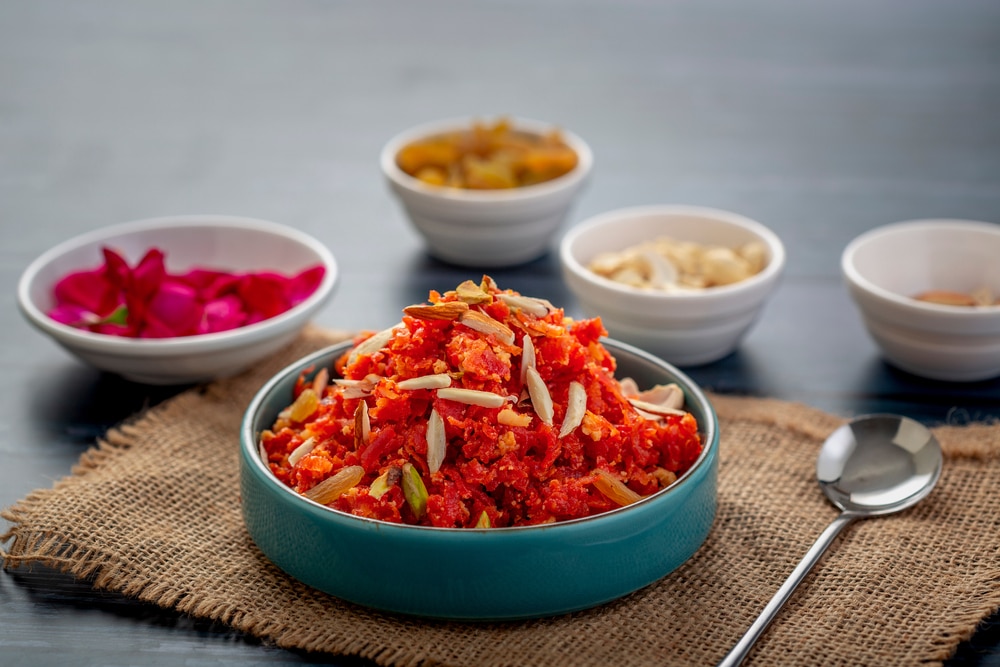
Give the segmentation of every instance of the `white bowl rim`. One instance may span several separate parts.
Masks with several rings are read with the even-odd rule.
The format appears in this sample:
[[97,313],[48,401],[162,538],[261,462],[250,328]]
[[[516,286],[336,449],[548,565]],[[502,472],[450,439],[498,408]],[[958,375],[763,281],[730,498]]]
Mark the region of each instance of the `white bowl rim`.
[[[637,297],[666,301],[673,300],[684,301],[716,296],[721,297],[752,289],[777,277],[783,269],[786,261],[786,252],[780,237],[762,223],[738,213],[706,206],[674,204],[652,204],[615,209],[585,219],[567,231],[560,244],[560,255],[565,265],[577,276],[594,285],[632,298]],[[587,269],[572,253],[571,247],[578,238],[587,232],[614,222],[631,218],[651,215],[676,216],[688,215],[710,217],[732,223],[757,235],[767,246],[771,254],[768,264],[757,274],[732,284],[682,292],[667,292],[640,289],[605,278]]]
[[511,532],[520,534],[556,530],[571,530],[575,527],[644,507],[670,495],[693,477],[696,471],[710,464],[710,458],[718,456],[721,438],[717,412],[702,388],[687,375],[671,364],[629,344],[605,337],[604,341],[643,360],[661,366],[666,365],[674,376],[704,405],[708,407],[708,424],[698,424],[699,432],[708,436],[697,459],[672,485],[641,498],[633,503],[593,515],[545,524],[483,528],[465,528],[422,526],[395,523],[352,514],[326,506],[303,496],[279,481],[261,459],[256,433],[252,432],[253,420],[265,398],[276,386],[297,370],[301,371],[338,348],[349,349],[352,343],[347,341],[325,347],[291,363],[279,371],[259,389],[246,409],[240,427],[240,446],[243,454],[270,485],[282,493],[289,494],[293,502],[302,502],[304,509],[330,517],[336,521],[377,526],[379,530],[388,531],[449,533],[482,537]]
[[[337,262],[328,248],[313,237],[287,225],[259,219],[238,216],[210,214],[186,214],[143,219],[110,225],[89,231],[60,243],[41,254],[24,270],[18,283],[18,305],[31,322],[50,335],[76,347],[96,351],[155,356],[168,356],[191,347],[206,351],[228,348],[236,339],[258,339],[264,332],[289,329],[297,325],[301,314],[310,311],[329,297],[339,277]],[[183,227],[207,227],[254,230],[290,238],[316,252],[325,270],[323,280],[309,297],[292,308],[271,318],[235,329],[220,332],[162,339],[146,339],[111,336],[78,329],[53,320],[36,305],[30,297],[31,287],[39,272],[57,258],[78,247],[129,233]]]
[[860,248],[872,240],[891,235],[919,229],[941,229],[945,224],[950,229],[960,229],[981,231],[1000,236],[1000,225],[991,222],[946,218],[905,220],[878,226],[859,235],[850,241],[843,251],[841,257],[841,270],[846,280],[860,289],[878,299],[922,313],[956,315],[966,318],[973,318],[1000,313],[1000,304],[972,307],[941,304],[922,301],[896,293],[878,286],[863,276],[854,264],[854,259]]
[[[592,168],[594,158],[591,148],[579,135],[558,124],[518,116],[485,114],[450,118],[427,122],[403,130],[388,140],[380,154],[380,164],[383,174],[395,184],[412,192],[458,202],[474,202],[491,203],[517,201],[541,197],[574,186],[586,178]],[[466,129],[476,122],[485,121],[492,118],[509,120],[513,129],[537,134],[549,130],[558,130],[563,141],[577,153],[577,164],[572,170],[554,179],[536,184],[507,189],[481,190],[441,187],[427,184],[403,171],[396,162],[395,157],[402,147],[418,139],[453,130]]]

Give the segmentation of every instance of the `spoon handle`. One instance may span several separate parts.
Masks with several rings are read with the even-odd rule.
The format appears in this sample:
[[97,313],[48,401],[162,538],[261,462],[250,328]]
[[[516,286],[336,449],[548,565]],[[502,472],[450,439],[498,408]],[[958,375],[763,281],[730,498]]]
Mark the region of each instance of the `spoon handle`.
[[801,582],[843,529],[859,515],[849,512],[843,512],[826,528],[762,611],[760,615],[730,652],[718,663],[720,667],[738,667],[754,644],[790,597]]

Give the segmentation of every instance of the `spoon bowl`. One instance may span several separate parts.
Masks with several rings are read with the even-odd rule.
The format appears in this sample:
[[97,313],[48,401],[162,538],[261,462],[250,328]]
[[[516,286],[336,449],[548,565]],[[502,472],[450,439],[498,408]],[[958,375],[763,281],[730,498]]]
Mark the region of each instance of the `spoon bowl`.
[[929,494],[939,479],[944,463],[939,443],[927,427],[909,418],[885,413],[858,417],[835,430],[823,444],[816,465],[817,479],[823,493],[842,512],[823,532],[741,639],[720,663],[720,667],[734,667],[742,662],[754,644],[801,582],[844,528],[856,519],[890,514],[910,507]]

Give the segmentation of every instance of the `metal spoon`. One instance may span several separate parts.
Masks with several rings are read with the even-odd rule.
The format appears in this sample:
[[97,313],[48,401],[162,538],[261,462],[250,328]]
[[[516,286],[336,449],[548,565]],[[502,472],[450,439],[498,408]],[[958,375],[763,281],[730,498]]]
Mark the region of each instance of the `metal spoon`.
[[939,443],[928,429],[914,420],[897,415],[878,414],[859,417],[835,430],[822,446],[816,465],[818,482],[828,499],[843,511],[819,537],[774,596],[748,631],[720,663],[720,667],[738,666],[787,600],[841,531],[853,520],[897,512],[913,505],[929,494],[940,476],[943,462]]

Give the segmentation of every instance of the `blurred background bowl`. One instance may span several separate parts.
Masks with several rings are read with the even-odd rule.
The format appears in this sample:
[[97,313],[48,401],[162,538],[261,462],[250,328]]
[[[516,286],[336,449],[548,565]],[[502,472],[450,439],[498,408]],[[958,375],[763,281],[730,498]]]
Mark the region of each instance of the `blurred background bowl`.
[[1000,297],[1000,225],[984,222],[943,219],[932,219],[895,223],[874,229],[859,236],[848,244],[842,254],[841,268],[847,287],[867,329],[888,361],[899,368],[930,379],[950,381],[977,381],[1000,376],[1000,305],[982,306],[955,306],[924,302],[913,297],[931,290],[945,290],[968,294],[984,289],[992,291],[994,300]]
[[[731,353],[750,329],[776,287],[785,263],[785,249],[779,238],[762,224],[738,214],[704,207],[661,205],[619,209],[585,220],[568,231],[561,242],[560,259],[565,281],[588,317],[600,316],[611,336],[658,355],[672,364],[690,366],[713,362]],[[679,292],[637,288],[602,277],[588,268],[588,264],[601,253],[621,251],[661,237],[732,248],[751,242],[760,242],[766,250],[766,264],[759,273],[733,284]]]
[[564,143],[576,153],[577,163],[571,171],[550,181],[520,187],[494,190],[477,190],[431,185],[405,173],[396,162],[401,149],[417,140],[445,133],[470,129],[482,119],[470,117],[428,123],[404,131],[387,142],[380,155],[381,169],[391,190],[400,201],[409,220],[424,239],[431,255],[455,265],[488,268],[512,266],[538,258],[549,250],[550,243],[587,180],[593,164],[592,150],[581,138],[564,128],[538,121],[519,118],[509,118],[513,131],[541,136],[557,130]]
[[716,515],[719,436],[715,410],[695,382],[661,360],[622,343],[607,341],[605,345],[618,362],[617,377],[632,377],[642,389],[676,381],[684,391],[687,410],[697,419],[704,449],[690,469],[672,485],[634,503],[596,516],[541,525],[482,529],[437,528],[390,523],[351,515],[310,501],[278,480],[261,458],[258,442],[261,431],[271,427],[279,412],[292,403],[294,382],[305,372],[308,379],[322,368],[332,369],[333,362],[353,345],[349,342],[321,350],[285,368],[258,392],[246,411],[241,430],[241,507],[248,531],[259,548],[276,565],[300,581],[345,600],[384,610],[429,617],[473,620],[529,618],[563,613],[601,604],[653,583],[686,562],[706,540]]
[[[18,284],[18,307],[29,322],[74,355],[103,371],[113,372],[135,382],[161,385],[190,383],[233,375],[289,343],[331,297],[340,277],[333,254],[315,239],[295,229],[275,223],[240,217],[203,215],[191,215],[150,219],[106,227],[61,243],[34,260],[23,273]],[[53,287],[68,272],[98,268],[104,263],[103,246],[116,249],[133,265],[152,247],[163,250],[171,273],[195,267],[212,268],[233,272],[270,270],[289,275],[318,264],[326,269],[319,287],[304,301],[277,316],[236,329],[200,335],[155,339],[128,338],[95,333],[60,323],[46,315],[54,304]]]

